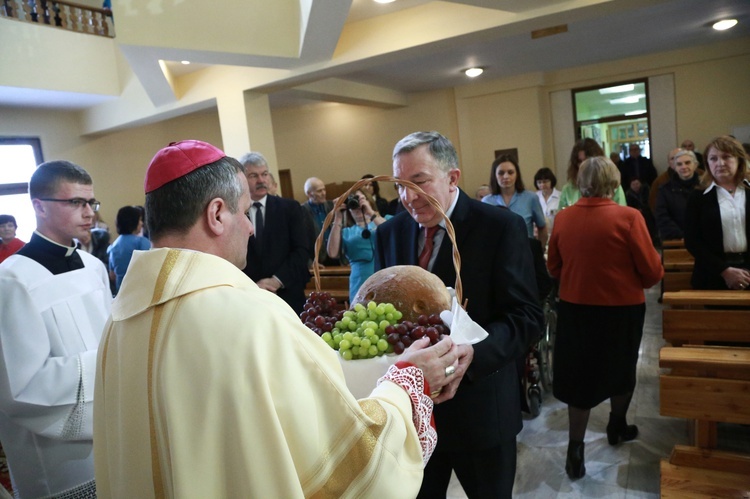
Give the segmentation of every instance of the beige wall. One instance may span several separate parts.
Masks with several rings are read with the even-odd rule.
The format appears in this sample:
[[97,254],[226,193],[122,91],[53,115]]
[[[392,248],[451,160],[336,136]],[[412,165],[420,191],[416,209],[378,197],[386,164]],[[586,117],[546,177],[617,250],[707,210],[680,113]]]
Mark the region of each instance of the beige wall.
[[540,168],[545,165],[543,161],[542,118],[541,88],[534,86],[526,88],[500,91],[477,97],[468,97],[458,101],[459,114],[461,118],[461,134],[463,151],[461,162],[464,182],[462,186],[468,193],[473,194],[478,186],[490,183],[491,165],[495,157],[494,150],[516,148],[522,177],[527,188],[533,189],[533,175]]
[[[365,174],[388,175],[392,173],[391,153],[396,142],[409,133],[421,130],[438,130],[458,144],[458,137],[453,90],[411,94],[409,107],[392,109],[383,109],[344,104],[317,104],[273,110],[272,115],[279,169],[291,169],[295,196],[299,201],[304,200],[303,185],[306,179],[312,176],[320,177],[325,183],[358,180]],[[382,196],[389,198],[396,197],[393,187],[381,185]]]
[[675,69],[676,89],[677,130],[679,142],[688,138],[694,140],[697,150],[703,151],[704,147],[714,136],[731,133],[731,126],[750,125],[750,97],[747,92],[750,85],[750,54],[723,58],[698,64],[687,64]]

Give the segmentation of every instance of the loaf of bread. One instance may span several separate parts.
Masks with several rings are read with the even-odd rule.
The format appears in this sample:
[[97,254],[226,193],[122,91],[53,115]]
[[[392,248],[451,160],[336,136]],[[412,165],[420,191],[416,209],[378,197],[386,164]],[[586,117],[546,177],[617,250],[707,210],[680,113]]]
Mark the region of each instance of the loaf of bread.
[[374,301],[378,303],[390,303],[403,314],[402,321],[406,320],[414,322],[421,315],[439,314],[442,310],[451,310],[451,299],[446,287],[440,278],[418,266],[408,265],[402,265],[385,268],[373,274],[361,286],[351,305],[361,303],[366,306],[369,301]]

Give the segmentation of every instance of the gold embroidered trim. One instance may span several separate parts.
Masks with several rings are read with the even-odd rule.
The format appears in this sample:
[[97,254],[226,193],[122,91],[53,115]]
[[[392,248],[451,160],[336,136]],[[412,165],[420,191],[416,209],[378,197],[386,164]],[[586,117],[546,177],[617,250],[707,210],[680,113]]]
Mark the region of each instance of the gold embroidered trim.
[[[164,307],[163,303],[155,307],[150,332],[148,352],[148,361],[147,384],[151,455],[153,484],[155,497],[160,498],[165,497],[163,478],[158,452],[158,445],[155,418],[153,377],[154,373],[154,366],[155,344]],[[165,287],[179,257],[179,252],[175,250],[170,250],[167,255],[157,278],[151,303],[158,303],[161,299]]]
[[313,499],[336,498],[341,497],[347,489],[364,471],[370,462],[375,451],[375,448],[387,422],[387,414],[384,408],[376,401],[368,399],[359,401],[360,406],[367,415],[375,422],[363,430],[361,435],[348,452],[336,465],[325,484],[317,492],[310,496]]
[[104,384],[106,372],[106,363],[109,344],[111,337],[112,324],[111,319],[104,333],[104,340],[100,347],[102,351],[101,358],[101,366],[102,388],[101,392],[103,395],[105,386]]
[[162,265],[161,270],[157,278],[152,298],[151,304],[157,303],[161,298],[167,281],[173,270],[180,255],[180,252],[176,250],[169,250]]

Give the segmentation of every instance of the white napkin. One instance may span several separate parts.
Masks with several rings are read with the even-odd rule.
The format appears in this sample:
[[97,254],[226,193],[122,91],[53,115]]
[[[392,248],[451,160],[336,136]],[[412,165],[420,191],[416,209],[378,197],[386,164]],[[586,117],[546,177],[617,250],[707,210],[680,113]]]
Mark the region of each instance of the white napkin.
[[[450,336],[452,341],[456,344],[475,344],[483,340],[488,337],[488,333],[471,319],[468,314],[458,303],[453,293],[452,302],[452,307],[450,311],[446,310],[440,313],[440,317],[444,324],[450,328]],[[448,288],[450,293],[452,288]]]

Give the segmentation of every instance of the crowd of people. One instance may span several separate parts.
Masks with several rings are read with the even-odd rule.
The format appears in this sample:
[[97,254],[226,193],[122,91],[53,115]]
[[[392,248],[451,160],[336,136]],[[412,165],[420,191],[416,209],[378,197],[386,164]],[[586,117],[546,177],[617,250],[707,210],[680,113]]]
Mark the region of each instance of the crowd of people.
[[[750,284],[750,178],[747,149],[731,136],[716,137],[699,156],[690,140],[669,152],[669,168],[661,177],[637,144],[630,145],[628,158],[606,157],[600,145],[588,137],[573,144],[562,190],[552,169],[540,167],[534,176],[535,193],[524,186],[517,156],[500,155],[491,163],[488,181],[469,196],[459,186],[462,174],[454,144],[438,132],[415,132],[401,139],[393,149],[393,177],[418,185],[439,204],[396,182],[396,203],[386,200],[374,181],[347,196],[322,236],[324,221],[333,208],[323,181],[313,176],[304,183],[305,203],[279,197],[265,157],[256,151],[235,159],[210,144],[192,139],[173,143],[158,151],[146,168],[145,206],[125,206],[117,211],[115,240],[100,217],[92,176],[68,160],[41,163],[28,184],[37,226],[28,244],[16,239],[16,218],[0,214],[0,436],[18,497],[257,497],[444,497],[453,472],[470,498],[508,498],[512,495],[523,398],[518,367],[544,328],[539,275],[557,281],[558,319],[554,358],[554,396],[568,405],[569,439],[564,469],[572,480],[585,476],[584,439],[591,409],[609,399],[608,443],[615,445],[637,438],[639,429],[627,421],[645,315],[645,290],[663,278],[658,241],[681,238],[695,258],[694,289],[746,289]],[[319,263],[350,266],[349,301],[374,271],[398,265],[419,265],[451,287],[457,279],[445,219],[455,231],[468,323],[488,333],[478,344],[416,340],[383,375],[368,398],[357,401],[349,392],[335,353],[299,320],[317,240],[322,237]]]

